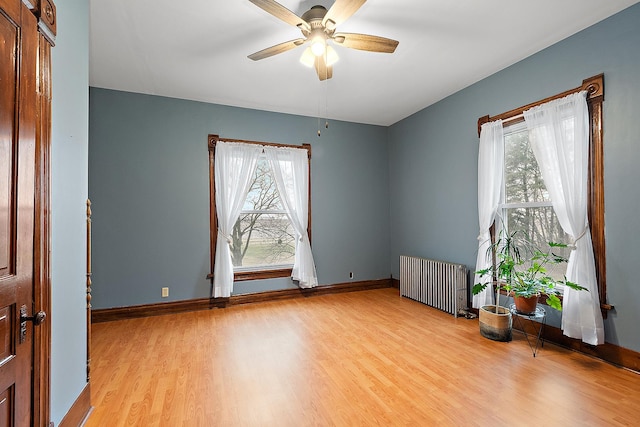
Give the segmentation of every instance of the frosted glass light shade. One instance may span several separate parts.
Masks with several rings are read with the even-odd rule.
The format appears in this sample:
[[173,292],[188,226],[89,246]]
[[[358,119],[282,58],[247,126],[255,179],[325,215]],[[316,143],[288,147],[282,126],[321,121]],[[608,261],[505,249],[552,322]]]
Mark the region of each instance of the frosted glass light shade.
[[[315,64],[316,56],[313,52],[311,47],[307,47],[300,58],[300,62],[307,67],[312,68]],[[336,51],[330,46],[326,46],[326,53],[325,61],[327,66],[331,66],[336,63],[339,59]]]
[[324,54],[325,52],[326,46],[327,48],[326,43],[324,39],[319,37],[315,37],[311,44],[311,49],[314,55],[316,56],[320,56]]
[[306,66],[310,68],[314,67],[315,59],[316,58],[311,49],[311,47],[307,47],[303,53],[300,59],[300,62]]
[[335,50],[331,46],[327,46],[326,49],[326,59],[325,61],[327,66],[331,66],[335,64],[339,59],[339,58]]

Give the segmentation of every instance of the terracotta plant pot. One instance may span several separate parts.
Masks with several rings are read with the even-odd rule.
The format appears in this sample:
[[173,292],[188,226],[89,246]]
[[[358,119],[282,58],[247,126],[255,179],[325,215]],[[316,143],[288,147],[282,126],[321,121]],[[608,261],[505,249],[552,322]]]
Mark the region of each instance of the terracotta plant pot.
[[487,305],[481,307],[479,311],[479,320],[480,332],[483,337],[496,341],[508,342],[512,340],[512,323],[511,312],[506,307],[498,306],[496,311],[496,305]]
[[535,313],[537,306],[539,294],[528,297],[518,296],[513,295],[516,311],[521,314],[531,314]]

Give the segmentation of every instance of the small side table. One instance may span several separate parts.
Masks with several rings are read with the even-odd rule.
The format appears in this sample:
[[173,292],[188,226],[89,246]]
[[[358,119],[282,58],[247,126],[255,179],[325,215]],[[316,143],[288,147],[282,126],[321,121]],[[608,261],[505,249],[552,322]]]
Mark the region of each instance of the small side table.
[[[543,348],[544,340],[542,337],[542,333],[545,325],[546,317],[546,312],[544,308],[538,307],[536,308],[535,312],[527,314],[517,311],[514,304],[510,304],[510,310],[518,328],[522,330],[532,351],[534,357],[535,357],[539,346]],[[525,320],[529,321],[534,331],[537,329],[537,335],[530,336],[526,331],[523,324]],[[532,342],[534,336],[535,336],[535,342]],[[536,328],[536,323],[539,326]]]

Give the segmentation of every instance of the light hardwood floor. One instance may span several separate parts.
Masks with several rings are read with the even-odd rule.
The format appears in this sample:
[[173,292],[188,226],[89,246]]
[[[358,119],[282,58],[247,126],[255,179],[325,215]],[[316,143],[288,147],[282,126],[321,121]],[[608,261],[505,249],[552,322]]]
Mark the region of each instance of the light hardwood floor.
[[94,324],[93,333],[91,394],[94,409],[85,426],[388,426],[399,425],[426,426],[581,426],[640,425],[640,375],[547,343],[534,358],[523,336],[516,332],[511,343],[497,343],[480,337],[477,320],[459,319],[416,302],[399,297],[397,289],[384,289],[247,305],[189,313]]

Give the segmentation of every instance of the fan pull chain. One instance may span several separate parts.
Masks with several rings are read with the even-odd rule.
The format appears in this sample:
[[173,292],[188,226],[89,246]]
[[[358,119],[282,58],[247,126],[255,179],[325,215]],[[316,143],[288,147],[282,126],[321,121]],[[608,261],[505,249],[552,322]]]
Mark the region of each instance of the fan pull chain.
[[321,90],[319,90],[318,95],[318,99],[317,118],[317,136],[319,137],[321,136],[320,123],[321,118],[320,114],[321,110],[321,100],[320,98],[321,94]]
[[329,125],[328,118],[328,100],[329,96],[328,91],[328,74],[329,74],[327,62],[328,59],[327,54],[327,49],[325,49],[324,54],[324,70],[325,76],[324,80],[319,80],[320,86],[318,96],[318,105],[317,112],[318,126],[317,134],[319,138],[321,135],[320,124],[321,116],[322,88],[322,84],[324,84],[325,108],[324,114],[325,120],[325,129],[328,129]]
[[328,97],[329,99],[328,90],[328,81],[329,83],[328,74],[328,48],[326,48],[324,52],[325,64],[325,78],[324,82],[325,86],[325,129],[328,129],[329,125],[328,118]]
[[319,81],[320,86],[319,87],[318,94],[317,115],[317,128],[318,128],[317,132],[317,136],[320,137],[321,135],[320,125],[321,121],[321,107],[322,87],[322,81]]
[[[329,126],[328,119],[328,97],[329,99],[328,90],[328,81],[329,81],[327,77],[324,82],[325,84],[325,127],[327,130]],[[327,64],[327,49],[325,49],[325,64]],[[328,77],[328,66],[325,66],[325,72],[327,76]]]

